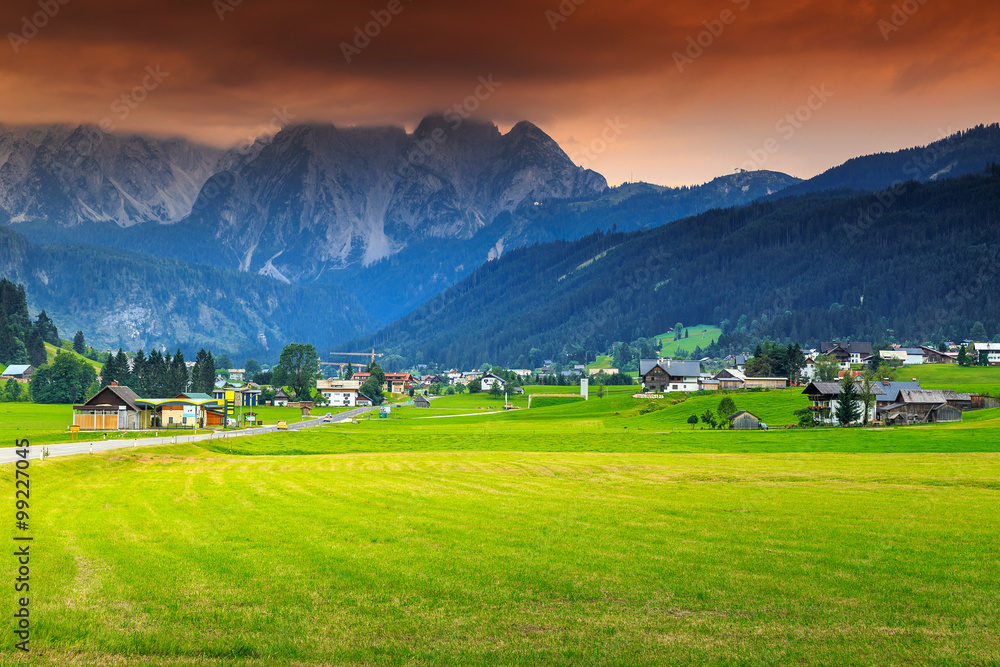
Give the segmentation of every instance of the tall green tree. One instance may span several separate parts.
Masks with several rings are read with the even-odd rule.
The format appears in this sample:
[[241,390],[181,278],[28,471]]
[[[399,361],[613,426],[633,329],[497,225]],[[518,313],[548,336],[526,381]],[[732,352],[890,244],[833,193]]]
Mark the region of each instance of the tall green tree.
[[279,368],[285,385],[289,386],[300,400],[308,400],[311,396],[319,372],[318,357],[313,344],[290,343],[283,348],[274,374],[277,378]]
[[184,356],[180,348],[178,348],[171,361],[168,376],[169,377],[167,397],[172,397],[184,392],[188,391],[189,379],[189,373]]
[[234,367],[234,366],[228,354],[224,352],[216,359],[215,366],[216,370],[220,370],[223,369],[228,370]]
[[361,384],[359,391],[362,395],[366,396],[372,400],[375,405],[381,405],[385,399],[382,390],[382,385],[376,381],[375,377],[370,377]]
[[27,362],[28,354],[24,344],[17,336],[14,327],[8,323],[7,318],[0,312],[0,365],[21,364]]
[[969,338],[974,342],[985,342],[989,339],[985,327],[981,321],[976,321],[971,330]]
[[247,381],[254,381],[255,376],[261,371],[261,364],[256,360],[251,358],[246,361],[245,365],[246,377]]
[[32,376],[30,383],[31,396],[36,403],[49,404],[70,404],[84,401],[96,378],[96,370],[83,359],[70,354],[57,354],[52,364],[37,370]]
[[25,342],[26,351],[28,356],[28,363],[35,367],[36,369],[47,363],[47,352],[42,338],[36,329],[31,328],[27,335],[27,339]]
[[857,422],[860,412],[857,386],[854,378],[848,373],[843,378],[841,382],[841,391],[838,395],[838,404],[835,412],[835,416],[837,420],[843,427]]
[[50,318],[47,315],[44,309],[39,314],[35,323],[35,327],[45,342],[58,347],[62,347],[62,342],[59,336],[57,328]]
[[12,402],[16,402],[20,399],[22,391],[21,384],[12,378],[7,381],[5,391],[7,399]]
[[86,346],[85,341],[84,334],[82,330],[78,330],[74,337],[73,348],[75,352],[82,355],[86,354]]
[[957,361],[959,366],[966,367],[972,365],[972,360],[965,345],[964,344],[960,346]]
[[814,361],[815,380],[825,382],[831,382],[836,381],[840,370],[839,361],[833,355],[821,355]]
[[386,377],[384,372],[378,364],[370,364],[367,371],[371,374],[371,378],[375,380],[380,388],[384,387],[386,383]]
[[875,388],[879,381],[879,377],[876,370],[871,370],[865,372],[861,379],[858,397],[862,410],[862,421],[865,426],[869,423],[869,417],[872,412],[872,408],[876,405],[877,399]]
[[731,423],[731,418],[737,411],[736,405],[733,399],[729,396],[725,396],[720,402],[717,412],[719,416],[720,421],[724,421],[727,423]]

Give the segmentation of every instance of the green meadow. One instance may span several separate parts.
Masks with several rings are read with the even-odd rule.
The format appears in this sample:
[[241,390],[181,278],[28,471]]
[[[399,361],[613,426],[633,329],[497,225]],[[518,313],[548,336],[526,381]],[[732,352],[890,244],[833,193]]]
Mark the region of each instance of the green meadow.
[[722,333],[720,328],[708,325],[698,325],[685,328],[689,336],[678,341],[674,341],[674,334],[663,334],[655,337],[661,344],[661,356],[668,357],[673,355],[682,349],[690,355],[696,347],[706,348],[716,342]]
[[[513,397],[517,410],[502,411],[502,402],[483,394],[437,398],[430,409],[394,408],[392,417],[211,443],[141,448],[31,462],[33,665],[958,665],[1000,665],[1000,409],[966,414],[962,424],[890,429],[783,429],[804,401],[800,390],[730,394],[736,403],[776,427],[765,433],[691,429],[686,417],[717,407],[721,394],[639,400],[620,388],[601,399],[532,399]],[[9,637],[0,647],[0,664],[27,664]],[[13,618],[14,592],[0,598],[0,615]],[[572,388],[531,387],[529,393],[572,393]],[[13,466],[1,470],[13,501]],[[15,564],[9,558],[0,575],[13,582]]]

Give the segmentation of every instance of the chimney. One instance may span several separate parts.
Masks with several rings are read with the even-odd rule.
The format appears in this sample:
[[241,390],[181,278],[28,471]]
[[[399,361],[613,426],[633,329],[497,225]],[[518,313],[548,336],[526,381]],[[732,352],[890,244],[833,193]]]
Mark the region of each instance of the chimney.
[[890,382],[891,381],[887,378],[883,378],[883,382],[884,386],[889,386]]
[[110,385],[112,387],[117,387],[119,386],[117,382],[116,381],[112,381]]

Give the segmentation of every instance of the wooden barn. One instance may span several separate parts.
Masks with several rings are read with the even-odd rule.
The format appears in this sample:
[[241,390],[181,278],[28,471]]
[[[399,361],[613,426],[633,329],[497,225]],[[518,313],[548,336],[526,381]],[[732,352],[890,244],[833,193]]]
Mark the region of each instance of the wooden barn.
[[73,425],[84,431],[142,430],[153,426],[156,412],[153,407],[140,405],[141,398],[128,387],[113,384],[104,388],[82,405],[73,406],[74,416]]
[[880,411],[880,417],[889,424],[916,424],[958,422],[962,422],[962,411],[961,406],[965,400],[955,401],[955,392],[936,390],[912,390],[904,389],[899,391],[897,402],[883,407]]
[[761,430],[761,419],[749,412],[744,410],[737,413],[730,418],[733,430]]
[[414,399],[414,406],[417,408],[430,408],[430,401],[428,397],[424,395],[417,395]]

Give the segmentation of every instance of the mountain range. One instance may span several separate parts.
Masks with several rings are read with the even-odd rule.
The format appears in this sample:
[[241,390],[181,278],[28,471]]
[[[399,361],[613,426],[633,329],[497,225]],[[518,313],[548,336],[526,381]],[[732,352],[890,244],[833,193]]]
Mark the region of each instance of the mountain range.
[[[197,336],[226,351],[240,354],[262,338],[278,342],[293,334],[326,346],[391,323],[517,248],[581,239],[597,231],[619,233],[653,229],[709,211],[833,189],[847,194],[888,188],[911,178],[929,182],[981,171],[989,162],[1000,161],[1000,125],[979,126],[923,148],[858,158],[807,181],[770,171],[732,173],[700,186],[673,188],[634,182],[610,189],[602,175],[575,166],[559,145],[532,123],[520,122],[504,135],[494,124],[428,116],[411,133],[399,128],[340,128],[326,124],[293,125],[244,147],[224,151],[179,139],[108,135],[90,126],[0,127],[0,218],[19,233],[7,245],[22,247],[45,268],[57,257],[80,267],[34,271],[0,258],[0,268],[34,280],[33,305],[46,308],[61,327],[89,326],[92,340],[113,342],[121,338],[122,289],[111,298],[97,291],[111,286],[79,275],[85,265],[111,271],[112,257],[149,276],[181,272],[191,295],[216,290],[226,304],[245,304],[226,316],[241,333],[183,332],[179,320],[191,314],[185,310],[160,310],[163,292],[132,292],[126,301],[143,304],[149,312],[124,327],[148,334],[133,341],[154,345],[199,345]],[[295,324],[280,318],[268,329],[269,308],[224,284],[302,303],[306,294],[323,295],[351,316],[330,315],[330,321]],[[50,278],[55,272],[74,284],[72,288]],[[80,298],[97,312],[78,308]],[[314,315],[309,307],[299,315],[307,320]]]

